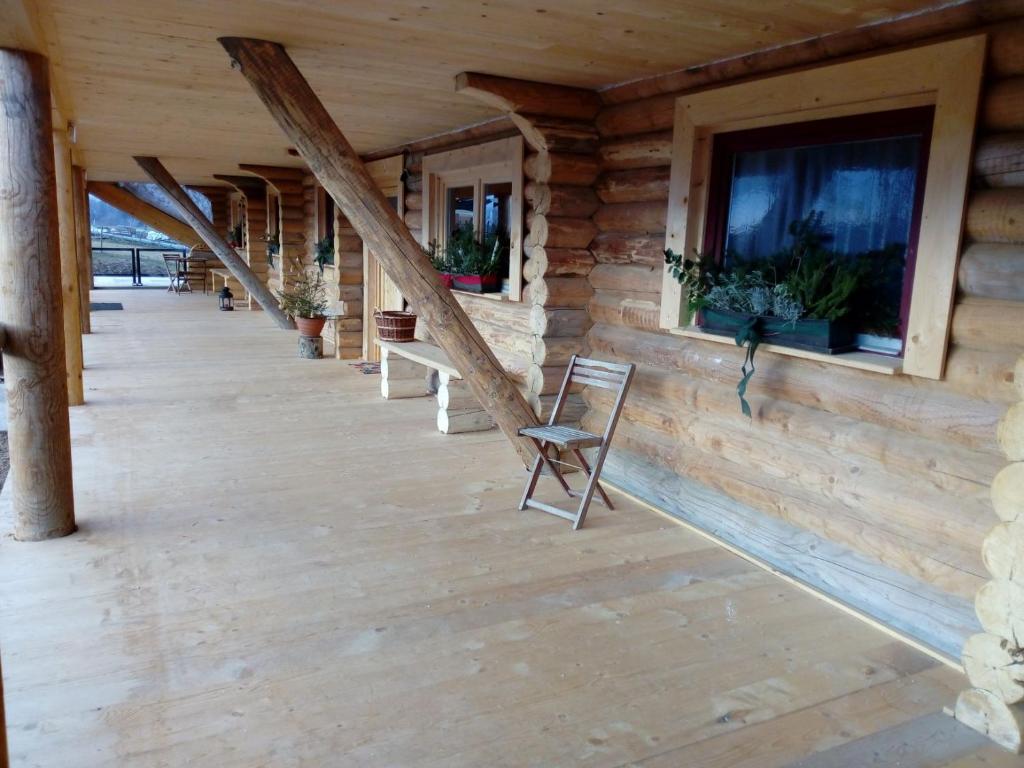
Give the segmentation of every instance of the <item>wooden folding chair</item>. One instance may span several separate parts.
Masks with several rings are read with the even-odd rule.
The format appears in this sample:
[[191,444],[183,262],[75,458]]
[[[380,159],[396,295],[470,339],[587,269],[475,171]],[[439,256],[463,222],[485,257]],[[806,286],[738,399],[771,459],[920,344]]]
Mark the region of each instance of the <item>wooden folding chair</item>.
[[[611,501],[599,482],[600,473],[630,385],[635,371],[635,365],[604,362],[572,355],[547,425],[521,428],[517,434],[531,438],[538,450],[519,508],[524,511],[528,506],[571,521],[575,531],[582,526],[595,491],[608,509],[614,509]],[[572,384],[601,387],[617,392],[603,435],[598,435],[571,427],[557,424]],[[571,498],[580,498],[578,509],[573,513],[533,499],[533,495],[545,465]],[[548,456],[548,449],[553,446],[562,451],[572,451],[588,478],[584,491],[576,491],[569,486],[557,465],[563,463]],[[590,447],[598,447],[594,466],[590,466],[581,450]]]
[[184,274],[181,265],[181,257],[176,254],[170,254],[164,253],[163,257],[165,268],[169,281],[168,292],[180,293]]

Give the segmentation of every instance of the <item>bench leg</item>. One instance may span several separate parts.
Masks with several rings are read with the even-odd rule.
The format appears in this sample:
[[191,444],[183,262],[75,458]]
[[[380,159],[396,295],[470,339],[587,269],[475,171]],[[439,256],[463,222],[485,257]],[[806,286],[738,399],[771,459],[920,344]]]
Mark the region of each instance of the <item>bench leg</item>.
[[389,353],[388,349],[382,349],[381,356],[381,394],[384,399],[400,399],[427,396],[427,389],[425,381],[427,370],[425,366],[415,362]]
[[482,408],[464,380],[454,378],[448,373],[440,372],[437,396],[439,408],[437,418],[438,430],[445,434],[453,434],[488,430],[494,427],[493,420],[487,411]]

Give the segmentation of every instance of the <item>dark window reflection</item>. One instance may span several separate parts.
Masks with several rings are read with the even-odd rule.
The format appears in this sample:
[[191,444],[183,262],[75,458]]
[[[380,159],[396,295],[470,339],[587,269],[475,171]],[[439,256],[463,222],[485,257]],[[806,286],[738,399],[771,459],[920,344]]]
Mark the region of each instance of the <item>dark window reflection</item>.
[[470,186],[452,188],[448,189],[448,202],[447,206],[448,216],[446,235],[450,235],[461,228],[466,227],[472,230],[474,226],[474,188]]

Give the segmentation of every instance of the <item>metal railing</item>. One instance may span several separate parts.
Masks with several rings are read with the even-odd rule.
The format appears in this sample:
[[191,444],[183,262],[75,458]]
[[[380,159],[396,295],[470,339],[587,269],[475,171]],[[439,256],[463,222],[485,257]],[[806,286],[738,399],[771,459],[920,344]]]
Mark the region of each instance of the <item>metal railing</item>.
[[[162,248],[124,246],[120,247],[110,246],[92,247],[93,256],[93,277],[131,277],[132,287],[144,287],[143,277],[166,277],[166,272],[162,259],[156,265],[144,270],[142,262],[142,254],[149,253],[169,254],[187,256],[187,249],[166,247]],[[97,253],[122,253],[128,255],[128,270],[98,267],[98,261],[95,257]]]

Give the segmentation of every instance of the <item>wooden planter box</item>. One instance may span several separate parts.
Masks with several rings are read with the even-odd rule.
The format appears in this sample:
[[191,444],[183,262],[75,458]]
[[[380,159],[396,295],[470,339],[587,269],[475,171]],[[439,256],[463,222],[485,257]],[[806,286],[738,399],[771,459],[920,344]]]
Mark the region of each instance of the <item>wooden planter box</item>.
[[501,280],[498,275],[453,275],[453,287],[458,290],[477,293],[488,293],[500,291]]
[[[856,333],[850,325],[842,320],[836,321],[805,319],[791,321],[769,316],[759,316],[759,328],[765,343],[830,354],[845,352],[855,349]],[[750,315],[724,310],[707,308],[700,311],[699,326],[706,332],[722,335],[733,336],[750,321]]]

